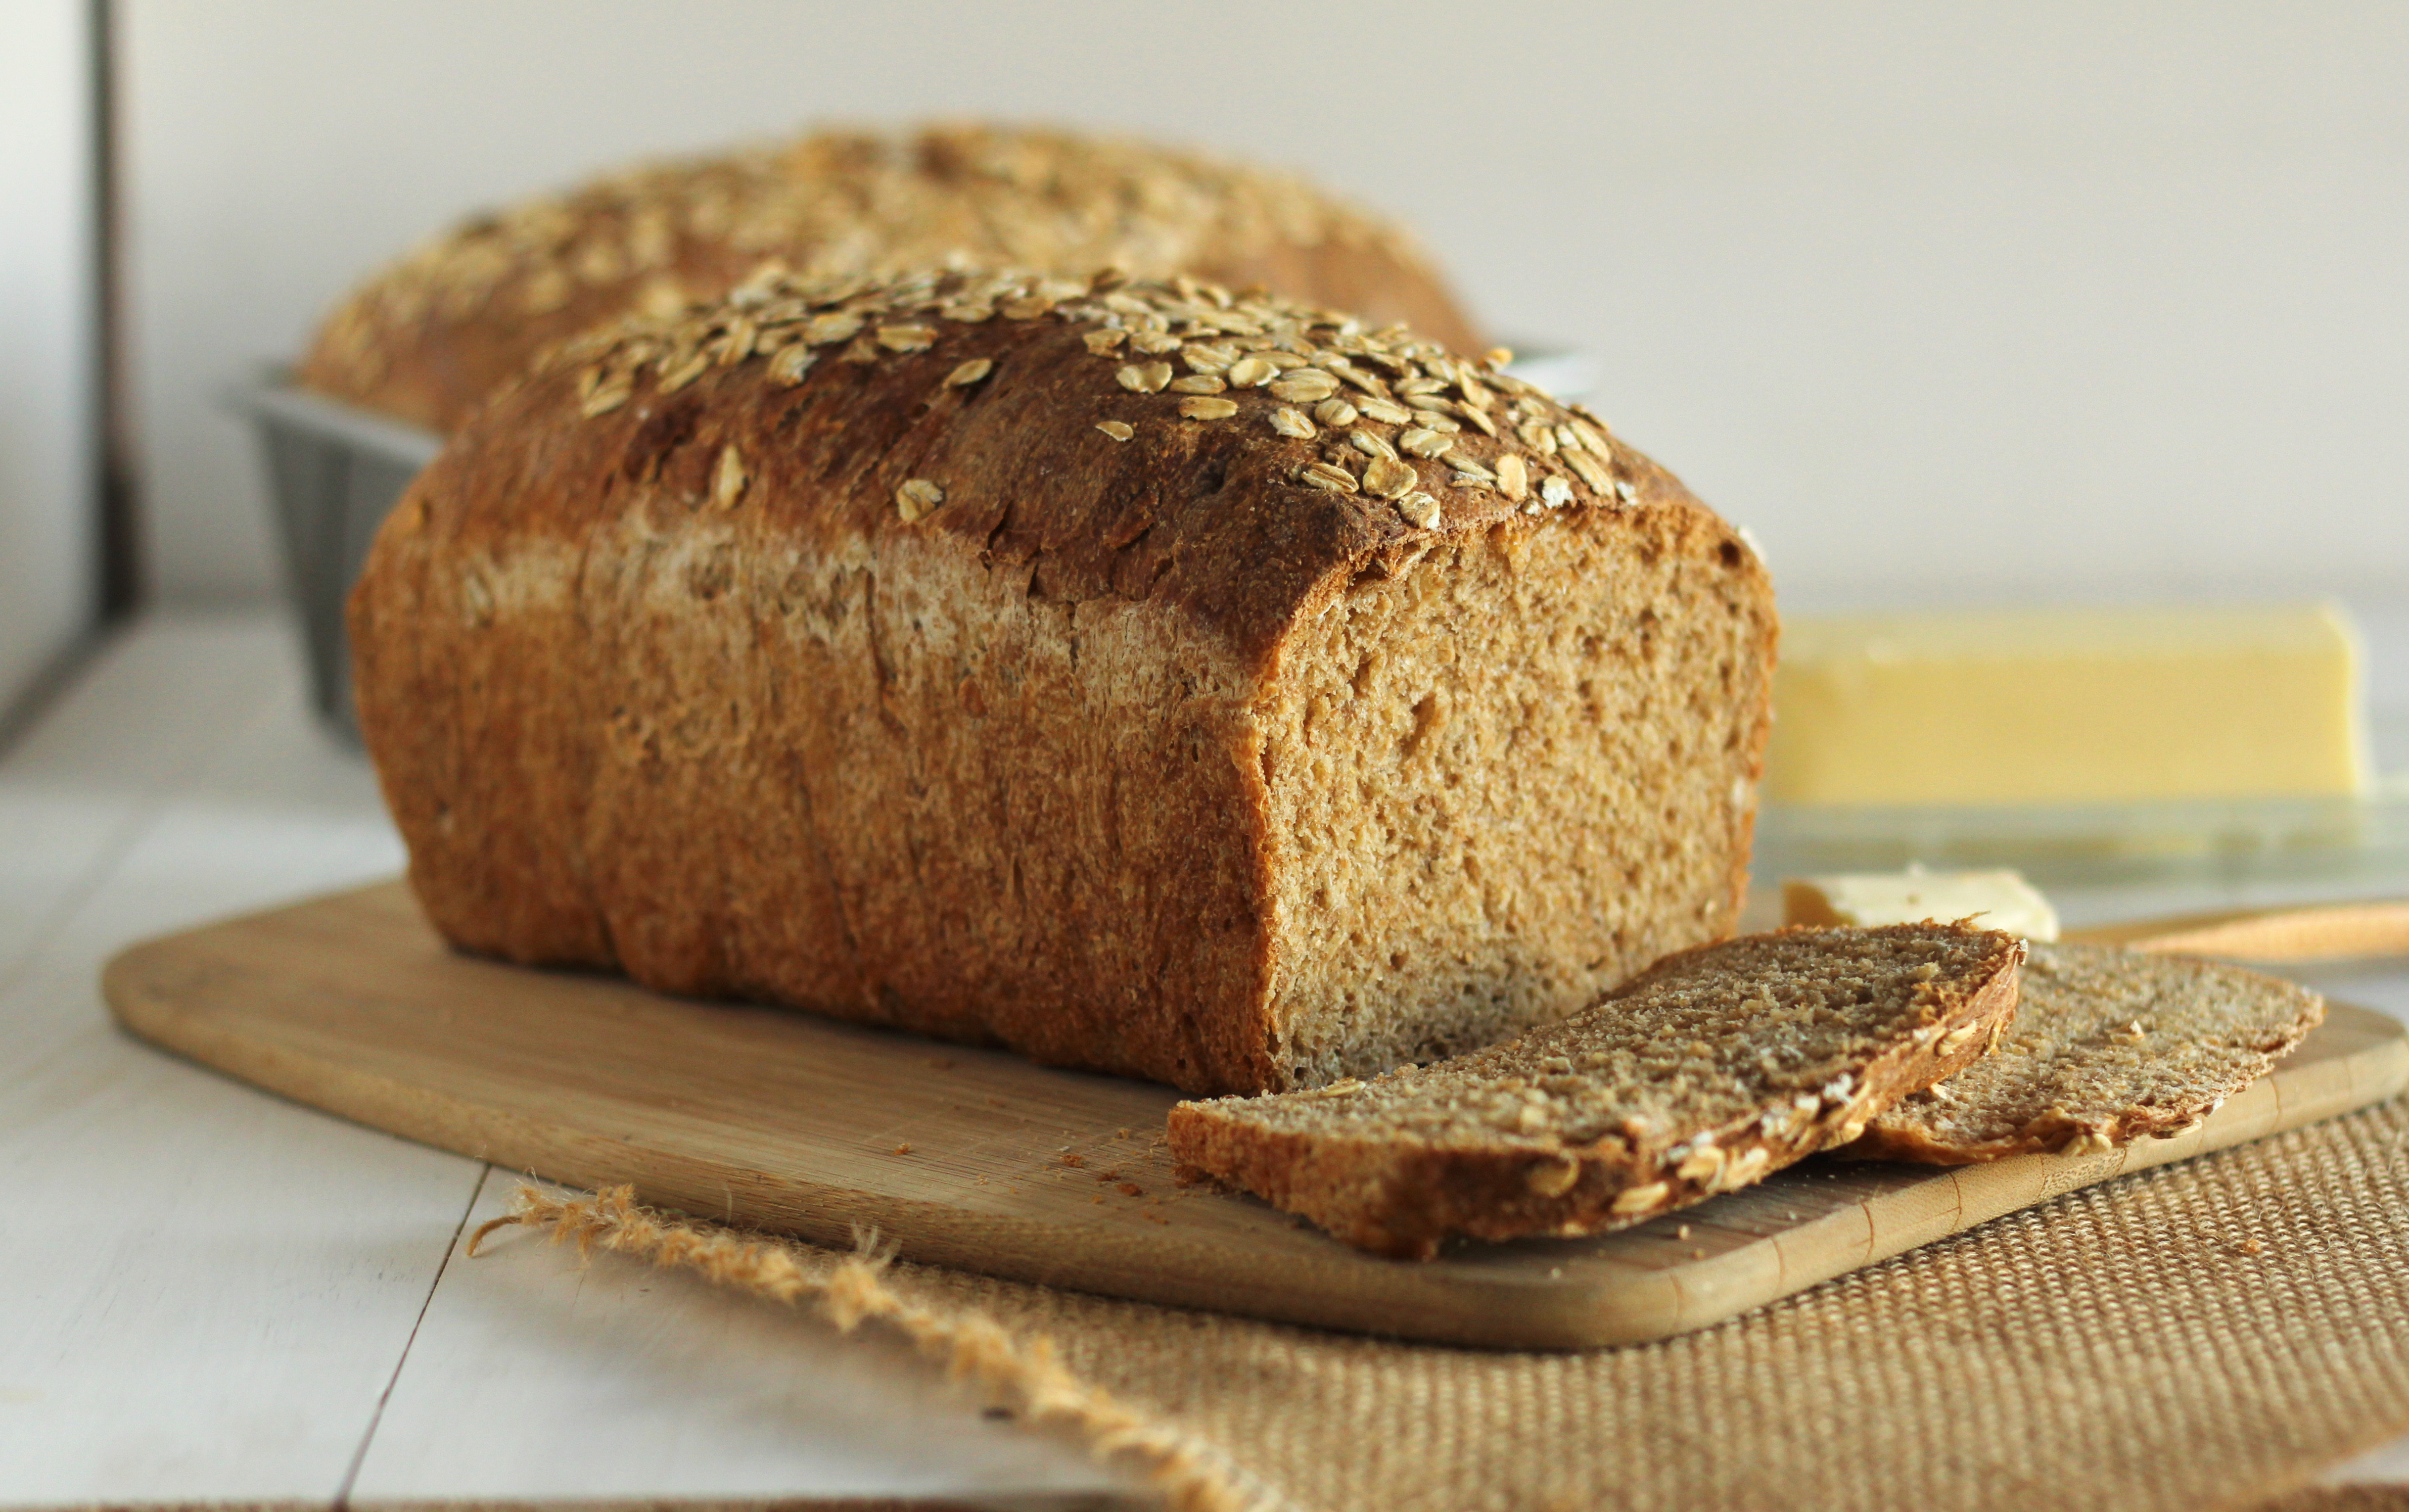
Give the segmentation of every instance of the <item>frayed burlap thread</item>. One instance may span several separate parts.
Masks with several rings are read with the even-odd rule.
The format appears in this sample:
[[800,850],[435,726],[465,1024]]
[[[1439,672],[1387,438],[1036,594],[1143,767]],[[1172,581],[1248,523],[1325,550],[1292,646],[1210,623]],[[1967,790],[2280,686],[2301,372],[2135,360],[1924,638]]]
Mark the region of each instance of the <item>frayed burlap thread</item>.
[[[1087,1296],[896,1261],[786,1296],[826,1295],[858,1319],[903,1306],[948,1319],[930,1338],[977,1337],[983,1361],[1042,1337],[1046,1398],[1076,1425],[1081,1390],[1112,1405],[1105,1416],[1190,1477],[1188,1495],[1326,1512],[1523,1512],[1527,1509],[1916,1508],[1920,1512],[2028,1512],[2107,1506],[2135,1512],[2249,1507],[2304,1484],[2328,1464],[2409,1432],[2409,1101],[2077,1192],[1719,1326],[1652,1345],[1579,1355],[1479,1352],[1359,1337]],[[833,1275],[847,1263],[826,1252],[653,1216],[616,1197],[528,1208],[529,1220],[641,1256],[727,1255],[703,1274],[774,1296],[787,1273]]]
[[1245,1489],[1246,1478],[1208,1445],[1129,1408],[1063,1367],[1050,1337],[1014,1334],[990,1316],[919,1299],[890,1282],[891,1255],[882,1252],[873,1234],[858,1234],[856,1252],[844,1255],[658,1213],[638,1205],[631,1187],[612,1187],[586,1197],[559,1196],[524,1183],[514,1193],[510,1212],[475,1229],[465,1252],[473,1259],[484,1238],[499,1228],[522,1224],[545,1232],[554,1243],[573,1243],[587,1259],[597,1246],[666,1269],[693,1271],[714,1283],[789,1305],[809,1302],[842,1333],[873,1321],[900,1332],[925,1355],[943,1361],[950,1377],[972,1379],[1013,1401],[1030,1421],[1064,1423],[1081,1437],[1099,1460],[1134,1461],[1176,1512],[1248,1512],[1270,1504]]

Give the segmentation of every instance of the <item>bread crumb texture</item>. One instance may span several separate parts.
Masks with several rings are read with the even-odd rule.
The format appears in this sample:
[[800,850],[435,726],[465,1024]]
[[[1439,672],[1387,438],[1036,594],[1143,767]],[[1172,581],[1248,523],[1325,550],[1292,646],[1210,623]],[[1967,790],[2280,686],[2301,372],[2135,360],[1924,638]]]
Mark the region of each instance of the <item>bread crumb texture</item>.
[[2014,1015],[2020,942],[1965,925],[1918,924],[1875,929],[1789,929],[1678,953],[1577,1015],[1475,1054],[1304,1092],[1178,1104],[1170,1120],[1172,1152],[1184,1164],[1248,1188],[1364,1249],[1427,1259],[1450,1234],[1500,1240],[1536,1234],[1577,1235],[1622,1228],[1752,1183],[1819,1149],[1855,1139],[1882,1108],[1978,1058]]
[[2017,1019],[1995,1055],[1948,1081],[1906,1099],[1875,1120],[1849,1155],[1957,1165],[2033,1152],[2101,1152],[2142,1136],[2170,1137],[2186,1131],[2269,1070],[2324,1018],[2324,1000],[2309,989],[2240,968],[2199,959],[2072,943],[2033,944]]
[[[1592,415],[1400,328],[1199,281],[944,270],[881,278],[764,273],[714,304],[627,321],[558,345],[481,410],[387,520],[351,607],[362,723],[431,917],[458,944],[516,960],[616,967],[663,990],[775,1001],[1214,1092],[1305,1086],[1486,1043],[1570,1013],[1666,952],[1727,934],[1738,913],[1767,727],[1775,618],[1764,567],[1732,528]],[[1219,406],[1198,409],[1176,377],[1217,379]]]
[[312,390],[446,432],[541,346],[622,314],[662,313],[719,295],[770,261],[805,275],[890,272],[922,266],[1031,267],[1084,275],[1111,266],[1151,278],[1184,272],[1235,286],[1254,283],[1417,326],[1459,348],[1474,345],[1465,318],[1412,239],[1395,224],[1340,201],[1296,177],[1141,142],[1046,130],[955,123],[894,133],[839,129],[700,160],[642,166],[472,220],[426,243],[358,288],[328,317],[298,369]]

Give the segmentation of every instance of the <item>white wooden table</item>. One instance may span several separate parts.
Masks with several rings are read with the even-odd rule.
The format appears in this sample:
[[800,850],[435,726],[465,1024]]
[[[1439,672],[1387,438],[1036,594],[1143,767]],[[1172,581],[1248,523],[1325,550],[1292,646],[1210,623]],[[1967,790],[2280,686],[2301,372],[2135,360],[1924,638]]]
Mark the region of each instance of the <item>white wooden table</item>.
[[[296,654],[280,617],[265,612],[153,618],[119,637],[0,765],[0,1506],[156,1502],[902,1496],[1041,1505],[1135,1494],[1071,1445],[983,1416],[980,1404],[906,1352],[663,1274],[521,1243],[469,1262],[456,1254],[463,1229],[501,1209],[511,1176],[273,1099],[134,1043],[112,1029],[95,994],[100,962],[141,937],[395,872],[403,859],[363,760],[332,745],[304,713]],[[2070,920],[2247,904],[2263,900],[2232,886],[2060,897]],[[2409,972],[2327,972],[2318,986],[2409,1017]],[[2409,1480],[2409,1440],[2336,1471],[2337,1478]]]

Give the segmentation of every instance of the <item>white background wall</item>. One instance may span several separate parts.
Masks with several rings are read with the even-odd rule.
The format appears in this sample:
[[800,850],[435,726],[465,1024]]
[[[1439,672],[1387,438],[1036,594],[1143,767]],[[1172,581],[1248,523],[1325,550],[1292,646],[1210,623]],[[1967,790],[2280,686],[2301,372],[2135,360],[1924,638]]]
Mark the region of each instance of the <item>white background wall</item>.
[[372,6],[125,0],[123,26],[140,418],[156,581],[176,598],[258,595],[275,583],[252,455],[216,395],[252,365],[286,356],[349,281],[464,209],[567,180],[618,159],[828,119],[988,113],[1140,130],[1295,165],[1416,223],[1496,330],[1587,345],[1607,359],[1598,410],[1763,539],[1789,603],[2409,589],[2409,7],[2395,4],[1827,3],[1150,5],[441,0]]
[[93,338],[91,154],[88,43],[81,0],[0,0],[0,719],[87,626],[95,595],[91,344]]

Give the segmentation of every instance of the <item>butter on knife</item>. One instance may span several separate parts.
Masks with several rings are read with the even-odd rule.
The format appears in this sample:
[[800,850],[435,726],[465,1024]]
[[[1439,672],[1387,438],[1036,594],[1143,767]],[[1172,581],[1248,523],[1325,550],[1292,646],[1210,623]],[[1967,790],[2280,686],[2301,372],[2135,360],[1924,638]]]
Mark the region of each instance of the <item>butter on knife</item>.
[[1836,874],[1783,881],[1784,925],[1874,927],[1925,921],[1951,922],[1970,917],[1982,928],[1996,929],[2028,940],[2054,941],[2058,938],[2058,918],[2046,899],[2013,870],[1931,871],[1913,867],[1905,871]]

